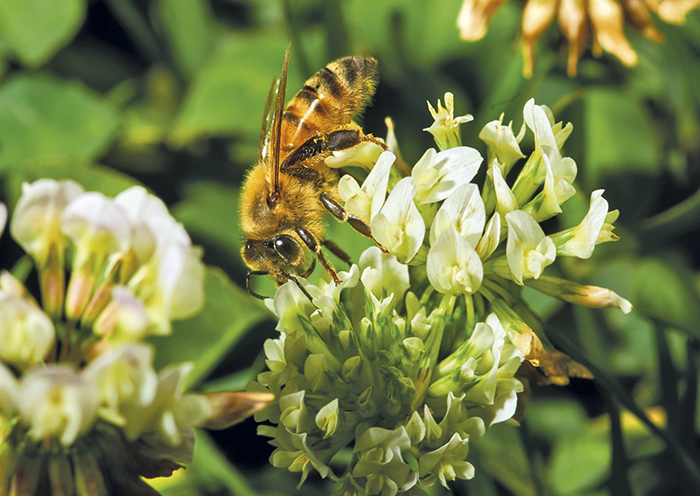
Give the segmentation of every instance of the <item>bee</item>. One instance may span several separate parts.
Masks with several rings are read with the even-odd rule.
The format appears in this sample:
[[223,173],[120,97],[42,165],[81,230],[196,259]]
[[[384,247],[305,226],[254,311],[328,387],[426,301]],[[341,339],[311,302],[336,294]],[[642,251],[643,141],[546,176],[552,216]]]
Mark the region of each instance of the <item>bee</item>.
[[358,232],[374,241],[370,226],[363,220],[347,212],[340,203],[337,186],[340,175],[338,171],[325,165],[325,159],[334,151],[348,149],[370,140],[386,149],[383,143],[364,133],[352,120],[368,103],[375,91],[377,67],[376,59],[356,56],[343,58],[331,63],[306,81],[305,85],[284,108],[289,52],[288,46],[278,87],[273,114],[270,109],[275,90],[275,83],[269,93],[260,141],[259,160],[250,170],[244,182],[241,196],[240,219],[246,241],[242,249],[242,258],[250,270],[246,278],[247,289],[255,297],[265,299],[251,289],[251,275],[269,275],[280,285],[291,280],[311,299],[297,277],[308,277],[318,261],[336,284],[340,283],[337,273],[322,251],[323,245],[348,264],[351,260],[339,247],[324,238],[325,228],[322,218],[327,211],[340,222],[346,222]]

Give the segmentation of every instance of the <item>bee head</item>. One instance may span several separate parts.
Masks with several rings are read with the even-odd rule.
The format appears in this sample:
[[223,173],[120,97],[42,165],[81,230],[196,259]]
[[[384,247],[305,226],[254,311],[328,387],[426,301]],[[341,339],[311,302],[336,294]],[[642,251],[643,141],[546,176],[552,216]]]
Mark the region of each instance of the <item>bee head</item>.
[[285,273],[296,275],[303,271],[306,260],[301,245],[292,235],[278,235],[267,239],[261,240],[251,239],[247,240],[242,250],[242,255],[246,264],[255,271],[266,271],[279,282],[286,282]]

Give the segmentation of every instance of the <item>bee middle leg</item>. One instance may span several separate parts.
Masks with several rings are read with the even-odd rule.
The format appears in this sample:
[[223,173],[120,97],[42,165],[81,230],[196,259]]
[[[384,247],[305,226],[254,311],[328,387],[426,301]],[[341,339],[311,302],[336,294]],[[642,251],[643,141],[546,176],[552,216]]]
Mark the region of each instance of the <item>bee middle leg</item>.
[[320,196],[320,201],[329,212],[341,222],[346,222],[359,233],[370,239],[379,247],[382,252],[387,253],[387,250],[373,237],[370,226],[364,221],[358,217],[348,213],[343,207],[324,192]]
[[309,249],[314,252],[318,260],[326,271],[332,278],[337,286],[341,283],[334,268],[326,259],[321,249],[321,243],[306,229],[302,227],[297,227],[296,230],[297,233]]
[[346,263],[351,266],[352,262],[350,256],[341,249],[338,245],[333,242],[329,240],[325,240],[321,243],[336,256]]

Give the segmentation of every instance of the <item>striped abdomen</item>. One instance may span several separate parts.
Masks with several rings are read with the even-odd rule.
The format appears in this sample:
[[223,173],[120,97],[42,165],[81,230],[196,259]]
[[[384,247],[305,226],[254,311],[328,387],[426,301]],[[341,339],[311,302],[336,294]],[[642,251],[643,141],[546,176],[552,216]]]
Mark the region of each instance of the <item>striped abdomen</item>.
[[288,104],[283,115],[281,138],[282,159],[308,139],[319,133],[326,134],[350,123],[353,117],[366,106],[374,92],[376,81],[376,69],[377,63],[375,59],[356,56],[343,58],[333,62],[306,81],[305,85]]

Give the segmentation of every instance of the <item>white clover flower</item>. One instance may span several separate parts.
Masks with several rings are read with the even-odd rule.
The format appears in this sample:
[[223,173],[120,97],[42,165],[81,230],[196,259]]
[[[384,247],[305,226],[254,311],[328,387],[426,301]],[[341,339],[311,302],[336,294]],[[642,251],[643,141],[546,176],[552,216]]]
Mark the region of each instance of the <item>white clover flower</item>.
[[94,326],[95,332],[101,335],[110,337],[113,342],[136,342],[148,335],[149,323],[149,317],[144,304],[123,286],[114,286],[111,291],[111,301],[101,313]]
[[489,158],[496,159],[503,164],[506,171],[510,170],[513,164],[525,156],[520,149],[519,144],[524,136],[525,123],[516,137],[512,128],[512,121],[506,126],[503,125],[504,114],[502,113],[499,119],[487,123],[479,134],[479,138],[487,144],[489,152]]
[[169,334],[171,330],[171,321],[189,317],[200,310],[204,302],[204,267],[201,261],[202,253],[200,247],[193,247],[188,235],[182,226],[169,216],[158,215],[145,220],[155,236],[156,244],[155,252],[148,262],[139,269],[127,285],[127,289],[131,290],[144,304],[150,320],[154,325],[153,331],[157,334]]
[[331,168],[341,168],[347,166],[356,166],[371,170],[384,150],[379,144],[371,141],[365,141],[355,146],[344,150],[335,151],[325,159],[325,164]]
[[441,150],[445,150],[449,148],[456,147],[461,145],[461,135],[459,125],[473,120],[473,116],[468,114],[454,118],[454,97],[452,93],[448,92],[444,96],[445,104],[444,108],[439,99],[437,112],[428,101],[429,110],[434,120],[433,125],[423,130],[430,132],[434,137],[436,143]]
[[366,290],[370,292],[378,299],[382,299],[394,295],[397,300],[402,300],[404,293],[409,289],[409,274],[407,266],[398,262],[395,257],[390,254],[384,253],[376,247],[370,247],[362,253],[359,262],[359,269],[361,272],[361,280]]
[[614,228],[614,222],[618,219],[619,215],[619,211],[617,210],[610,211],[606,216],[602,227],[597,239],[596,240],[596,245],[604,242],[616,241],[620,238],[612,232]]
[[575,194],[575,189],[572,185],[577,173],[577,168],[574,160],[568,157],[563,157],[554,149],[547,145],[541,145],[545,167],[545,178],[543,190],[532,202],[536,205],[531,208],[526,205],[523,210],[530,212],[538,223],[562,212],[560,205],[570,198]]
[[0,296],[0,358],[8,363],[24,369],[40,363],[44,360],[54,344],[56,336],[54,326],[49,317],[35,305],[26,299],[19,296],[3,293]]
[[417,189],[412,178],[407,177],[399,181],[391,192],[380,212],[372,219],[371,228],[376,240],[402,263],[408,263],[415,256],[423,242],[425,234],[425,224],[413,200]]
[[343,175],[338,184],[338,191],[348,213],[356,216],[368,222],[380,211],[385,199],[391,167],[396,157],[392,152],[387,151],[382,153],[374,166],[360,187],[355,179],[349,175]]
[[[296,330],[303,330],[299,317],[310,319],[311,314],[316,311],[316,307],[300,289],[296,285],[293,281],[289,281],[278,288],[273,299],[269,298],[264,301],[265,305],[278,318],[277,330],[284,334],[288,334]],[[304,279],[299,279],[300,282],[312,297],[321,295],[321,291],[315,286],[309,283]]]
[[506,182],[503,176],[500,166],[495,159],[487,173],[492,177],[495,189],[498,211],[502,219],[510,212],[518,210],[518,202],[515,196]]
[[97,388],[85,376],[74,371],[71,367],[64,365],[48,365],[43,368],[34,368],[23,376],[18,396],[18,403],[22,421],[30,427],[29,436],[36,441],[49,437],[57,437],[63,446],[71,446],[77,437],[89,430],[96,419],[98,400]]
[[525,122],[535,135],[536,152],[540,152],[542,145],[551,147],[554,151],[557,158],[562,158],[559,151],[574,128],[571,123],[562,128],[562,123],[555,124],[550,108],[543,105],[535,105],[534,99],[531,99],[525,104],[523,112]]
[[405,428],[402,426],[394,430],[372,427],[368,429],[358,438],[353,451],[359,454],[359,459],[353,470],[352,474],[354,478],[367,477],[367,485],[366,490],[371,494],[385,494],[393,496],[400,490],[405,492],[417,482],[416,474],[412,471],[410,466],[403,459],[401,452],[411,446],[410,439]]
[[432,223],[430,233],[430,244],[434,244],[440,235],[453,226],[465,240],[473,247],[477,246],[484,230],[485,220],[485,209],[478,188],[475,184],[463,184],[454,191],[443,203]]
[[607,216],[608,216],[608,203],[602,196],[604,189],[594,191],[591,195],[589,211],[580,224],[573,228],[551,235],[557,248],[557,255],[572,256],[584,259],[590,258],[596,245]]
[[492,334],[492,346],[486,353],[488,360],[483,361],[478,365],[482,367],[491,365],[491,369],[487,373],[481,372],[483,378],[475,387],[471,387],[466,393],[465,399],[470,402],[476,403],[480,406],[470,409],[470,415],[481,417],[487,427],[511,418],[515,413],[517,402],[517,393],[524,391],[522,383],[513,377],[523,360],[523,355],[508,339],[505,331],[497,316],[491,312],[481,330],[489,330]]
[[477,150],[467,147],[460,146],[439,152],[431,148],[427,150],[413,168],[411,174],[417,189],[415,199],[417,205],[439,202],[451,195],[458,187],[471,181],[478,171],[483,159]]
[[276,428],[271,426],[258,426],[258,434],[274,438],[271,442],[276,448],[270,457],[270,461],[273,466],[280,468],[286,468],[291,472],[301,472],[302,476],[298,488],[303,484],[311,470],[314,469],[319,473],[322,478],[326,478],[330,472],[330,468],[326,464],[327,460],[324,460],[318,457],[313,450],[309,449],[307,442],[307,432],[299,434],[289,432],[283,425],[278,425]]
[[41,179],[31,184],[25,182],[22,186],[22,195],[15,208],[10,227],[11,236],[31,255],[41,268],[46,264],[51,246],[54,246],[61,258],[69,241],[60,228],[60,221],[63,211],[67,205],[84,191],[80,185],[71,180],[57,181],[50,179]]
[[114,424],[123,426],[126,422],[126,418],[120,413],[123,405],[128,404],[134,405],[138,408],[144,408],[153,402],[158,384],[158,376],[151,366],[153,354],[152,347],[140,343],[126,345],[106,351],[87,366],[84,373],[89,380],[98,387],[100,401],[99,412],[101,416]]
[[476,251],[482,260],[485,260],[492,255],[500,243],[501,225],[501,219],[500,215],[496,213],[491,218],[484,231],[484,233],[476,247]]
[[8,214],[7,207],[4,203],[0,202],[0,233],[1,235],[4,231],[8,217]]
[[187,362],[173,366],[169,366],[160,372],[156,391],[152,401],[145,406],[137,402],[133,403],[129,402],[120,404],[120,413],[126,420],[123,430],[128,440],[135,440],[147,433],[152,433],[172,448],[178,446],[184,441],[184,433],[189,429],[203,424],[209,416],[210,407],[205,398],[190,394],[183,395],[182,390],[186,379],[194,366],[191,362]]
[[[464,461],[468,453],[469,447],[469,439],[462,439],[456,432],[448,442],[439,448],[429,453],[422,455],[419,460],[419,473],[422,478],[431,473],[436,473],[441,485],[449,489],[447,482],[448,479],[453,481],[457,478],[468,480],[474,477],[474,467],[471,463]],[[435,479],[429,479],[425,485],[432,485]]]
[[527,213],[520,210],[516,210],[507,214],[506,219],[508,226],[508,235],[506,253],[513,280],[522,286],[524,279],[538,278],[546,266],[551,264],[556,259],[556,248],[551,238],[546,236],[537,222]]
[[72,242],[77,247],[73,265],[76,270],[82,269],[92,256],[92,265],[100,267],[103,261],[109,254],[125,251],[129,246],[131,235],[131,223],[124,207],[99,192],[87,192],[78,196],[66,206],[61,217],[61,230]]
[[18,405],[18,401],[19,383],[10,369],[0,360],[0,416],[11,417],[17,411]]
[[430,248],[427,260],[427,273],[430,283],[438,292],[456,295],[463,294],[474,294],[479,288],[483,278],[483,267],[478,254],[465,238],[464,239],[454,227],[449,227]]
[[155,237],[148,223],[150,219],[155,218],[170,217],[166,205],[158,198],[150,194],[142,186],[135,186],[120,193],[114,198],[114,202],[123,207],[130,220],[131,230],[130,246],[136,255],[138,260],[142,264],[148,261],[155,249]]
[[471,442],[476,441],[484,435],[486,428],[484,421],[481,417],[471,415],[470,411],[465,404],[466,399],[466,395],[462,394],[456,397],[451,390],[447,396],[446,401],[447,405],[445,414],[439,426],[444,433],[445,438],[451,433],[459,435],[461,439],[469,439]]

